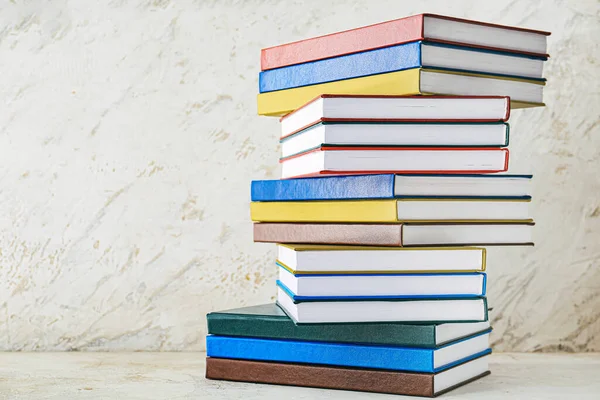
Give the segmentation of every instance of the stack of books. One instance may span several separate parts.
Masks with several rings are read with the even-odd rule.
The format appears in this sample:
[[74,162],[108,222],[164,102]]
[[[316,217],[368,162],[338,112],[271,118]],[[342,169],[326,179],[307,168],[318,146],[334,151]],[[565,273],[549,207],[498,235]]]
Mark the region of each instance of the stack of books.
[[489,374],[490,332],[485,286],[486,245],[532,245],[531,175],[493,174],[508,171],[509,117],[511,107],[541,105],[547,33],[500,26],[425,14],[263,50],[258,114],[281,115],[282,180],[252,181],[251,206],[255,242],[278,243],[277,303],[208,314],[206,378],[424,396],[435,396]]
[[546,53],[546,40],[549,33],[430,14],[423,14],[414,16],[264,49],[261,53],[261,72],[259,78],[258,112],[262,115],[282,116],[297,109],[320,94],[411,95],[428,94],[461,95],[498,95],[511,97],[513,107],[541,106],[545,82],[542,78],[543,63],[549,57]]

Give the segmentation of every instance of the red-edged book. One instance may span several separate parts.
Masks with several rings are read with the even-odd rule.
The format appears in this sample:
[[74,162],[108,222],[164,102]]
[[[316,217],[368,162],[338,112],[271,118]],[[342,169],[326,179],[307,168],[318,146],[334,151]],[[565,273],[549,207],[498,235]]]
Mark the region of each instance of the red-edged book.
[[351,147],[323,145],[306,152],[280,159],[282,166],[282,179],[326,175],[354,175],[387,173],[444,174],[492,173],[508,171],[509,150],[505,148],[417,147],[379,147],[369,146],[361,147],[357,146]]
[[261,49],[261,71],[323,59],[421,40],[524,54],[547,57],[547,37],[549,32],[493,24],[433,14],[422,14],[413,16],[299,41],[268,48]]
[[310,127],[323,122],[340,123],[395,123],[489,123],[506,122],[510,115],[510,98],[503,96],[396,96],[374,95],[340,95],[324,94],[315,98],[301,107],[281,118],[281,139],[295,134]]

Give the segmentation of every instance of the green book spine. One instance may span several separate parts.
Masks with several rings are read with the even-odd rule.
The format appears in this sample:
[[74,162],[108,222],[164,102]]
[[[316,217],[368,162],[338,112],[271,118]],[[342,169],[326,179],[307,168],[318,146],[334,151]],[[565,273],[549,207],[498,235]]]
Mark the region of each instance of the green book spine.
[[337,324],[311,324],[297,325],[286,316],[279,317],[243,314],[223,313],[209,313],[207,317],[209,334],[228,336],[235,336],[297,340],[374,344],[428,348],[435,348],[435,325],[404,324],[394,323],[359,323]]

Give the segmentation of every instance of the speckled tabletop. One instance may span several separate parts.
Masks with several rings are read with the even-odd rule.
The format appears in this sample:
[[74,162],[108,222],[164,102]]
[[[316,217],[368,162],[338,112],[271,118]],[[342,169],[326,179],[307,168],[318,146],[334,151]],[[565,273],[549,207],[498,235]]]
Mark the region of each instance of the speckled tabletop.
[[[65,399],[239,399],[250,400],[287,399],[401,399],[410,397],[339,391],[205,380],[204,376],[205,354],[200,352],[174,353],[114,353],[69,352],[65,353],[0,353],[0,400]],[[491,399],[598,399],[600,395],[600,353],[578,354],[528,354],[504,353],[493,355],[491,363],[492,375],[446,394],[441,398],[486,400]]]

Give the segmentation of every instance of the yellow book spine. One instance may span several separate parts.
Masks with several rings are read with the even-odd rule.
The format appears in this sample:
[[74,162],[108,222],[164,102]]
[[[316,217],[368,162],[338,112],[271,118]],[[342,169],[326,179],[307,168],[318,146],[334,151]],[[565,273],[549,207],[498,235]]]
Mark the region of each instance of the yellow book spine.
[[485,248],[483,248],[482,255],[482,266],[481,270],[482,272],[486,270],[487,264],[487,249]]
[[383,222],[397,222],[397,201],[393,200],[335,201],[288,202],[251,202],[251,217],[253,221],[268,222]]
[[258,115],[275,116],[281,116],[295,110],[321,94],[348,94],[371,95],[420,95],[420,67],[407,70],[350,79],[277,91],[262,93],[257,96]]

